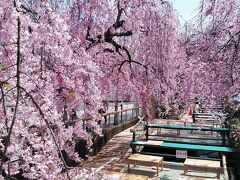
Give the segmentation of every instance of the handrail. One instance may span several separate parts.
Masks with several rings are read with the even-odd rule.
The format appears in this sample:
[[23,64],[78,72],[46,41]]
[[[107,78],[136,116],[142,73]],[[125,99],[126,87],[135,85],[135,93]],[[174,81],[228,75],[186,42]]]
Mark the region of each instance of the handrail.
[[137,128],[140,124],[141,122],[142,124],[142,122],[144,118],[145,117],[139,117],[138,115],[139,121],[138,120],[137,124],[134,124],[136,125],[132,128],[130,130],[131,133],[135,133]]
[[91,117],[87,117],[83,118],[78,118],[73,120],[69,120],[64,122],[64,125],[71,125],[76,123],[80,121],[88,121],[92,119]]
[[108,112],[101,114],[101,116],[113,115],[117,114],[128,111],[138,109],[141,107],[135,107],[133,108],[125,109],[116,111]]
[[[127,109],[125,109],[117,111],[107,112],[99,115],[102,117],[111,115],[115,115],[120,113],[129,111],[139,109],[140,107],[141,106]],[[64,122],[65,125],[72,125],[76,123],[76,122],[83,121],[88,121],[92,119],[92,117],[88,116],[88,117],[73,119],[75,120],[69,120]]]
[[[139,121],[137,123],[134,127],[130,129],[130,132],[133,133],[132,140],[133,141],[137,140],[136,139],[136,131],[140,124],[143,123],[143,118],[144,120],[145,116],[143,117],[138,116]],[[142,134],[138,135],[141,136],[141,135]]]

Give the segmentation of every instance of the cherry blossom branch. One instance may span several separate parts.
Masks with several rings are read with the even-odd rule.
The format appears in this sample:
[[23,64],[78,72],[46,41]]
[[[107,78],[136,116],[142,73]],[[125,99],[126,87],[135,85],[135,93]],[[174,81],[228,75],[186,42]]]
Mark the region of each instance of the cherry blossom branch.
[[[3,95],[6,96],[8,93],[16,88],[16,86],[15,86],[11,88],[5,92],[4,93]],[[0,101],[2,101],[2,98],[0,98]]]
[[19,87],[26,93],[27,97],[29,97],[30,98],[32,102],[35,106],[39,112],[39,113],[47,126],[49,130],[51,135],[56,147],[57,147],[57,149],[60,155],[61,161],[62,159],[63,165],[64,165],[66,169],[70,169],[71,167],[68,166],[65,161],[62,153],[61,149],[56,140],[56,138],[54,134],[50,124],[45,118],[45,116],[43,112],[40,107],[34,99],[33,96],[22,87]]
[[14,7],[16,7],[16,11],[18,12],[22,12],[24,14],[28,13],[36,15],[38,14],[29,8],[31,7],[28,7],[22,4],[21,3],[20,8],[24,10],[25,11],[23,11],[19,9],[18,8],[15,0],[14,1]]
[[233,36],[220,48],[215,54],[212,58],[213,59],[218,56],[216,55],[219,54],[222,50],[226,48],[235,37],[240,34],[240,31],[239,31],[237,32],[236,32],[234,36]]
[[3,67],[5,68],[1,69],[2,71],[10,69],[12,67],[16,66],[16,64],[14,64],[7,67]]
[[13,77],[10,77],[7,79],[3,81],[0,82],[3,84],[8,83],[9,80],[13,78],[16,78],[16,76],[11,76]]
[[230,64],[231,72],[231,77],[230,75],[231,81],[231,85],[234,86],[234,80],[233,75],[235,60],[237,60],[238,56],[237,58],[239,51],[240,38],[240,34],[238,37],[238,40],[236,44],[235,43],[235,48],[234,53],[232,59],[231,66]]
[[16,81],[17,93],[16,102],[14,110],[13,117],[8,134],[6,140],[6,142],[4,148],[1,162],[0,167],[0,173],[1,175],[3,170],[2,168],[4,163],[5,157],[7,150],[7,149],[9,145],[12,132],[14,124],[16,120],[16,115],[19,102],[20,98],[20,63],[21,59],[20,46],[20,36],[21,24],[19,16],[17,19],[17,28],[18,26],[17,35],[17,66],[16,73],[17,83]]
[[21,75],[22,74],[26,76],[34,83],[37,88],[39,87],[37,83],[37,82],[34,81],[31,76],[30,76],[26,73],[21,71]]
[[90,25],[88,25],[87,29],[86,40],[87,40],[91,42],[87,48],[86,46],[86,51],[89,50],[89,49],[97,44],[101,43],[101,38],[102,38],[100,34],[99,36],[98,34],[97,39],[95,39],[91,37],[90,36]]
[[[147,72],[147,66],[142,64],[142,63],[135,61],[132,60],[131,55],[128,49],[124,46],[119,45],[113,38],[116,37],[125,37],[130,36],[133,34],[132,31],[120,32],[115,32],[118,28],[122,27],[125,22],[124,20],[121,20],[121,16],[124,10],[123,8],[120,8],[120,4],[118,1],[117,6],[118,11],[116,20],[114,24],[108,28],[106,32],[104,34],[104,42],[106,42],[114,46],[115,50],[120,56],[124,58],[124,57],[120,50],[121,50],[126,53],[127,57],[127,60],[122,61],[118,69],[120,71],[122,67],[125,63],[128,63],[130,67],[131,70],[132,68],[131,64],[134,63],[143,66],[146,70]],[[101,41],[102,36],[100,35],[98,35],[96,39],[90,37],[90,25],[88,25],[87,29],[86,40],[90,42],[89,46],[85,49],[88,50],[92,47],[102,42]],[[103,51],[103,52],[107,52],[114,53],[114,51],[113,50],[109,48],[105,48]],[[114,32],[111,31],[114,30]]]
[[121,16],[122,13],[124,9],[120,8],[120,2],[117,3],[118,13],[115,24],[117,25],[120,20]]
[[0,100],[0,103],[2,99],[2,103],[3,111],[5,118],[4,116],[5,120],[5,125],[8,133],[9,126],[8,128],[8,122],[6,109],[5,102],[5,97],[3,89],[3,85],[0,81],[0,86],[2,97]]

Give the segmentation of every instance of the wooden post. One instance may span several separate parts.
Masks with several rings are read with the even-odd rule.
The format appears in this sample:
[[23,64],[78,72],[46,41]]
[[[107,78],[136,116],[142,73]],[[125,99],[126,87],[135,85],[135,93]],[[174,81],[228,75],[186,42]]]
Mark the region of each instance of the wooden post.
[[163,171],[163,159],[161,162],[161,171]]
[[222,145],[225,146],[225,140],[226,142],[225,135],[225,130],[223,133],[221,130],[220,134],[222,137]]
[[177,129],[177,137],[179,137],[180,133],[180,129]]
[[[114,115],[114,125],[118,125],[119,114],[117,113],[115,114]],[[115,111],[118,111],[118,105],[116,103],[115,107]]]
[[188,171],[188,169],[187,165],[184,165],[184,174],[185,176]]
[[133,119],[133,112],[134,110],[132,108],[132,121]]
[[135,131],[134,130],[133,135],[132,141],[135,141],[136,135]]
[[[226,159],[225,155],[222,155],[223,171],[224,171],[224,180],[229,180],[229,178],[227,170]],[[219,171],[218,172],[219,174]]]
[[139,115],[139,106],[136,110],[136,117],[140,116]]
[[137,152],[136,147],[136,145],[130,145],[130,146],[132,150],[132,154],[136,153]]
[[148,133],[148,127],[146,127],[146,132],[145,137],[146,135],[146,141],[148,141],[148,137],[149,133],[148,135],[149,131]]
[[125,111],[126,113],[126,122],[127,120],[127,111]]
[[[121,124],[123,121],[123,112],[121,112]],[[123,110],[123,104],[120,105],[120,110]]]

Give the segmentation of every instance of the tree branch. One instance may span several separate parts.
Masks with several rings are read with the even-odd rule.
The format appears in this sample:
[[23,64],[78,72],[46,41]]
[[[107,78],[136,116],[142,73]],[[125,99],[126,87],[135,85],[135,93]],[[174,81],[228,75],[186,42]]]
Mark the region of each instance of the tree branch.
[[9,126],[8,128],[8,122],[6,109],[5,100],[5,95],[3,89],[3,85],[0,81],[0,87],[2,96],[1,100],[2,98],[2,103],[3,111],[5,118],[5,125],[8,133]]
[[20,36],[21,24],[19,16],[17,19],[17,28],[18,26],[17,33],[17,66],[16,75],[17,81],[16,85],[17,89],[17,93],[16,102],[15,106],[14,111],[12,122],[10,126],[10,128],[7,136],[6,143],[4,147],[3,154],[0,166],[0,174],[2,174],[3,168],[2,169],[5,158],[5,154],[6,156],[7,149],[10,143],[10,140],[14,124],[16,120],[16,115],[19,102],[20,98],[20,63],[21,59],[20,46]]
[[68,167],[64,159],[63,155],[61,151],[61,149],[56,140],[56,138],[52,130],[50,123],[46,120],[43,112],[40,107],[34,99],[32,95],[26,91],[23,87],[20,87],[26,94],[31,100],[39,112],[42,117],[42,118],[47,126],[49,130],[55,144],[60,155],[61,161],[62,159],[63,165],[66,167],[64,168],[70,169],[69,165]]

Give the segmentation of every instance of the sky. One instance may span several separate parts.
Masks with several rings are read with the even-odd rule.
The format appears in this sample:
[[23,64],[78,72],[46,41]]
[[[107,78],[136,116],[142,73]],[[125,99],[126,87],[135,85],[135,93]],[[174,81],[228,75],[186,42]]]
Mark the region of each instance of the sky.
[[200,0],[168,0],[173,3],[174,10],[175,8],[179,13],[179,18],[181,25],[184,25],[186,20],[187,21],[188,21],[193,18],[196,14],[196,10],[199,4]]

